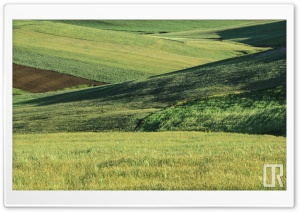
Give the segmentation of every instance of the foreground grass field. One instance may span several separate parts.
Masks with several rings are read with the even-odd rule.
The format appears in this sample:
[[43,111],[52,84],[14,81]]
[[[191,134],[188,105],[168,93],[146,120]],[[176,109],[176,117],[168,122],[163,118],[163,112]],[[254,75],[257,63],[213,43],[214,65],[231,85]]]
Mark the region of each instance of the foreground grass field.
[[[271,189],[263,187],[262,177],[264,164],[282,164],[286,164],[286,138],[266,135],[256,135],[221,133],[181,132],[156,132],[148,133],[142,132],[136,133],[132,132],[124,133],[112,132],[110,133],[65,133],[14,135],[13,162],[13,190],[20,190],[262,190]],[[286,190],[286,174],[282,178],[284,187],[270,188],[278,190]]]

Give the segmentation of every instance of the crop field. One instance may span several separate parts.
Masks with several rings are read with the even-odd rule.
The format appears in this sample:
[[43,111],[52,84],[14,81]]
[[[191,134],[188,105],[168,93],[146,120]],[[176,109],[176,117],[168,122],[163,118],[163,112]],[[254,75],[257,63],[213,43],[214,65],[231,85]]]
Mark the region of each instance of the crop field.
[[[147,20],[15,20],[13,27],[13,190],[270,190],[286,190],[286,184],[286,56],[286,22],[278,20],[193,20],[187,21],[179,20],[169,21]],[[281,178],[284,187],[265,188],[263,184],[263,164],[284,164],[284,174]]]
[[14,88],[15,88],[35,93],[38,93],[58,90],[75,87],[84,87],[82,86],[88,87],[108,84],[72,76],[52,71],[43,70],[14,64],[13,67],[13,84]]
[[246,54],[261,51],[267,48],[255,47],[234,42],[222,42],[208,39],[204,40],[187,39],[184,41],[156,37],[148,34],[139,34],[121,31],[99,29],[83,26],[52,21],[15,21],[14,24],[13,38],[14,56],[13,60],[15,64],[27,66],[47,70],[51,70],[101,82],[114,83],[143,78],[154,75],[174,71],[191,67],[198,65],[233,57],[240,55],[242,51]]
[[[253,135],[222,133],[183,132],[167,132],[153,133],[130,132],[126,133],[116,132],[109,133],[66,133],[14,135],[13,182],[13,189],[20,190],[261,190],[265,190],[262,184],[262,168],[265,163],[273,163],[286,164],[285,151],[286,147],[285,138],[266,135]],[[266,188],[280,190],[286,188],[277,186],[276,188]],[[286,177],[281,177],[284,184]]]

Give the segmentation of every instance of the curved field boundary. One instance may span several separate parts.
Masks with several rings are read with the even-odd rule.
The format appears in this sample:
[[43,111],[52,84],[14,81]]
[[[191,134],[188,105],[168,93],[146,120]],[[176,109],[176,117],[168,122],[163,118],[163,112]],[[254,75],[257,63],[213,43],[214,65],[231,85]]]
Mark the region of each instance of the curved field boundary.
[[33,68],[21,65],[13,64],[13,87],[16,88],[35,93],[39,93],[58,90],[62,89],[76,86],[80,85],[84,85],[95,86],[108,84],[109,83],[95,81],[69,75],[52,71]]

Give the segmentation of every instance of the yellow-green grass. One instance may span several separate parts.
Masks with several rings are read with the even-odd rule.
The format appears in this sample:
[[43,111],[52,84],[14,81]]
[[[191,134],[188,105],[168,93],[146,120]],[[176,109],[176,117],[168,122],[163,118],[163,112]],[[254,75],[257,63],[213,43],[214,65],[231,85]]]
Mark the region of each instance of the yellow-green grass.
[[13,89],[13,95],[18,95],[29,94],[31,93],[20,89],[14,88]]
[[94,28],[98,29],[102,29],[120,31],[127,31],[142,34],[158,33],[162,34],[171,33],[169,32],[187,31],[195,29],[209,30],[214,29],[219,29],[217,30],[241,27],[273,22],[274,21],[268,20],[200,20],[173,20],[169,21],[163,20],[62,20],[58,21],[56,20],[53,22],[59,22],[67,24],[75,25]]
[[112,83],[142,78],[157,74],[165,73],[215,61],[235,57],[241,55],[241,52],[248,53],[254,53],[268,48],[260,48],[230,41],[221,42],[209,39],[202,40],[188,39],[182,41],[175,38],[171,40],[154,36],[120,31],[99,29],[58,22],[48,21],[14,21],[13,39],[14,55],[14,63],[47,70],[52,70],[85,78],[95,80]]
[[267,190],[271,189],[280,190],[286,190],[286,171],[282,179],[284,187],[267,188],[263,187],[263,164],[286,164],[286,138],[266,135],[256,135],[221,133],[181,132],[166,132],[148,133],[142,132],[136,133],[132,132],[124,133],[112,132],[110,133],[68,133],[13,135],[13,190],[20,190]]

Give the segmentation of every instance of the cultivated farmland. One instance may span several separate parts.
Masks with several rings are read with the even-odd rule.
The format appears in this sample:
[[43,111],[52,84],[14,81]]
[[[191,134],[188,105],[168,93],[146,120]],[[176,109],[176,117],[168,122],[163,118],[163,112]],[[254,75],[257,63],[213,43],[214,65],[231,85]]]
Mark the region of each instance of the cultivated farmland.
[[[264,163],[286,164],[286,48],[285,21],[120,21],[28,21],[14,21],[14,67],[27,67],[14,72],[14,85],[23,84],[14,87],[13,108],[13,188],[17,190],[193,190],[266,190],[262,183],[262,168]],[[34,70],[38,76],[50,73],[45,80],[62,85],[54,91],[41,80],[35,80],[25,70]],[[69,84],[58,80],[55,76],[68,76],[74,80]],[[275,187],[276,190],[286,189],[284,172],[284,187]]]
[[52,71],[44,70],[13,64],[13,87],[23,90],[35,93],[38,93],[59,90],[69,88],[88,87],[107,84],[108,83],[103,83],[91,80],[89,80],[60,73]]
[[[95,29],[91,27],[81,26],[70,23],[50,21],[14,21],[14,63],[27,66],[41,69],[58,71],[59,72],[102,82],[113,83],[143,78],[154,75],[174,71],[228,58],[234,57],[242,53],[252,53],[264,50],[264,48],[255,47],[234,42],[221,42],[209,39],[202,40],[186,39],[183,42],[180,38],[176,39],[161,38],[151,34],[139,34],[114,30]],[[155,21],[151,28],[155,28]]]

